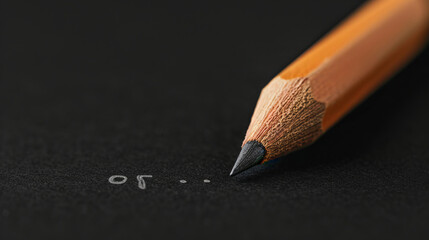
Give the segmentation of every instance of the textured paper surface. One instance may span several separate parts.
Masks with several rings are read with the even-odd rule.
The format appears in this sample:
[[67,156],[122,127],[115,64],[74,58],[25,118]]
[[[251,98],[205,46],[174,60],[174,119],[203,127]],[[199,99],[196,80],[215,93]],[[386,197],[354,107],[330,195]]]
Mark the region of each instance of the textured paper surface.
[[[84,1],[40,3],[1,0],[0,148],[0,239],[23,239],[48,237],[59,239],[86,237],[109,239],[165,237],[195,239],[264,239],[270,236],[281,238],[328,238],[333,239],[428,238],[427,220],[429,216],[429,85],[428,50],[424,52],[397,76],[310,147],[278,161],[257,168],[233,180],[227,176],[237,156],[260,91],[277,73],[362,2],[329,0],[323,1],[302,1],[280,3],[194,2],[105,1],[98,5]],[[111,175],[125,175],[128,179],[124,185],[111,185],[108,180]],[[145,180],[145,191],[139,188],[136,175],[153,175]]]

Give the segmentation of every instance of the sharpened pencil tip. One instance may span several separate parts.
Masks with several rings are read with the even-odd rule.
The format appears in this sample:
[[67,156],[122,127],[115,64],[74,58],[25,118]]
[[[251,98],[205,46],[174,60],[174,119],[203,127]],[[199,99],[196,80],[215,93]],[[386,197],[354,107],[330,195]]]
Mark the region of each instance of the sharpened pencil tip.
[[256,141],[249,141],[243,146],[239,155],[234,165],[230,174],[230,176],[233,176],[258,164],[261,163],[261,162],[264,157],[266,151],[264,147],[260,142]]

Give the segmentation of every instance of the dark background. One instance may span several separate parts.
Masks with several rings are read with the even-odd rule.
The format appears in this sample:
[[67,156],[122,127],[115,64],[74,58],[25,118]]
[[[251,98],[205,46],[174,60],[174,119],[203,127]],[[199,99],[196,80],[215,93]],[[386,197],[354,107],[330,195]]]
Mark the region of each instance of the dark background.
[[[278,72],[364,1],[358,0],[228,2],[210,1],[103,1],[99,3],[84,1],[1,1],[0,158],[0,239],[63,238],[96,238],[113,239],[164,237],[190,239],[258,239],[274,237],[349,239],[378,238],[425,238],[429,236],[429,80],[429,50],[424,51],[385,86],[346,117],[311,147],[233,178],[228,175],[237,155],[260,91]],[[127,175],[128,181],[122,185],[111,185],[107,179],[114,174]],[[151,174],[146,190],[138,189],[136,177],[140,174]],[[183,178],[188,184],[178,183]]]

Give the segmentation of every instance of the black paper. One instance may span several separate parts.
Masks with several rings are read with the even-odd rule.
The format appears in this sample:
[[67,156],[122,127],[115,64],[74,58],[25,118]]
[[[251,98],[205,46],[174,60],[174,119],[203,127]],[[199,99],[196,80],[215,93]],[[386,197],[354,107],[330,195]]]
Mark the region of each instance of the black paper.
[[[363,2],[338,0],[258,2],[210,1],[103,1],[99,3],[87,1],[1,1],[0,158],[0,239],[94,239],[160,238],[203,239],[306,239],[428,238],[429,200],[429,53],[426,49],[409,65],[310,147],[253,169],[234,178],[228,176],[237,156],[260,91],[274,76]],[[122,185],[111,184],[108,180],[111,175],[123,175],[129,179]],[[149,175],[144,191],[138,187],[137,175]]]

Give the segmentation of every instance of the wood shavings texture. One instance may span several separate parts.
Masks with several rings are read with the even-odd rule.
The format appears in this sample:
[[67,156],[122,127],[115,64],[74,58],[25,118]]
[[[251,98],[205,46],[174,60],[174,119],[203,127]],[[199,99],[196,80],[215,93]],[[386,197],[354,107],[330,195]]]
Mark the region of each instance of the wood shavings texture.
[[284,155],[295,150],[306,146],[315,141],[323,132],[321,127],[325,108],[324,104],[319,102],[314,99],[311,92],[310,83],[308,78],[297,78],[289,80],[285,80],[277,76],[264,88],[259,99],[243,144],[249,141],[256,140],[263,144],[267,152],[263,160],[264,162]]

